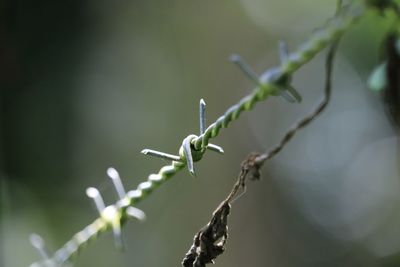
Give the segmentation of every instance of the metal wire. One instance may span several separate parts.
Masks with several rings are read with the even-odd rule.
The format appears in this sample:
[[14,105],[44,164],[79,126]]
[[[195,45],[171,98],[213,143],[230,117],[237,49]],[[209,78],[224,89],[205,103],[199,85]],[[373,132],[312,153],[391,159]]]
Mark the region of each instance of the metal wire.
[[[259,102],[264,100],[270,96],[278,95],[283,80],[292,74],[303,65],[310,61],[314,56],[345,33],[350,27],[354,23],[364,14],[364,6],[355,4],[345,9],[343,9],[337,17],[329,21],[325,27],[317,32],[301,47],[295,52],[289,55],[282,64],[278,67],[270,69],[261,76],[259,85],[254,89],[252,93],[244,97],[236,104],[231,107],[221,116],[198,136],[194,135],[190,135],[186,137],[180,149],[179,160],[173,160],[170,164],[163,167],[157,173],[149,175],[146,181],[139,184],[137,188],[126,193],[124,197],[120,199],[114,204],[104,208],[97,219],[82,230],[74,235],[66,244],[56,251],[52,257],[33,264],[30,267],[51,266],[63,266],[78,255],[80,251],[101,234],[111,230],[115,231],[116,227],[121,227],[129,217],[127,210],[132,206],[135,206],[149,195],[159,186],[167,181],[178,172],[190,164],[190,171],[194,173],[193,162],[200,160],[205,152],[210,140],[218,135],[221,129],[228,127],[231,122],[239,118],[240,114],[244,111],[249,111]],[[219,148],[213,150],[223,151]]]

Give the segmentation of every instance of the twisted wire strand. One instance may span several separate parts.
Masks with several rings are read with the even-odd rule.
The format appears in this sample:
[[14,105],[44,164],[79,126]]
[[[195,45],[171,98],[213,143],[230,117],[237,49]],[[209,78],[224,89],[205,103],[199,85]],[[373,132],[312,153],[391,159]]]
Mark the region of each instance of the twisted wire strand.
[[336,17],[329,21],[325,27],[319,30],[295,52],[289,55],[288,59],[281,66],[268,70],[261,76],[261,80],[258,86],[254,89],[252,93],[241,99],[237,104],[232,106],[212,124],[206,129],[204,133],[191,142],[197,150],[206,147],[210,139],[216,137],[222,128],[227,128],[230,123],[238,118],[243,111],[250,111],[256,103],[264,100],[269,96],[276,95],[279,88],[279,82],[286,77],[288,77],[303,65],[310,61],[318,53],[335,40],[342,36],[350,26],[360,18],[364,12],[364,7],[357,5],[343,8]]
[[[252,93],[244,97],[236,104],[231,107],[202,133],[198,136],[190,135],[190,142],[194,161],[200,160],[206,149],[210,139],[216,137],[222,128],[228,127],[231,122],[239,118],[240,114],[244,111],[249,111],[259,102],[264,100],[270,96],[274,96],[278,94],[282,80],[288,77],[303,65],[310,61],[316,54],[320,52],[327,46],[343,35],[350,27],[354,23],[364,14],[364,6],[355,4],[342,10],[338,16],[328,22],[325,27],[312,35],[310,39],[294,53],[290,54],[286,61],[282,63],[279,67],[273,68],[267,71],[261,76],[259,85],[254,89]],[[32,264],[31,267],[37,267],[44,266],[49,267],[58,266],[62,266],[69,263],[81,250],[103,233],[110,231],[116,224],[123,225],[127,220],[129,216],[127,211],[128,207],[133,206],[137,204],[148,196],[154,190],[159,186],[167,181],[173,176],[187,165],[186,153],[181,153],[184,149],[182,144],[179,155],[180,161],[174,161],[169,165],[162,167],[157,174],[150,174],[145,182],[140,183],[137,188],[126,193],[125,197],[119,200],[114,204],[106,207],[99,217],[93,222],[77,233],[63,246],[55,252],[52,258],[46,259]]]

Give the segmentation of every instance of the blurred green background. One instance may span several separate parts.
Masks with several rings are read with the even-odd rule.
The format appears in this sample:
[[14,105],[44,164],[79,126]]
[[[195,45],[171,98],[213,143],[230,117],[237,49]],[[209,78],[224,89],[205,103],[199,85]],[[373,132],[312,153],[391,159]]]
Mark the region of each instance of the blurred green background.
[[[117,199],[105,171],[110,165],[119,170],[127,189],[131,189],[165,164],[161,160],[148,158],[138,153],[144,148],[151,148],[175,154],[185,136],[198,132],[198,100],[203,97],[207,104],[207,118],[210,123],[254,87],[227,59],[231,53],[239,53],[258,73],[278,63],[277,42],[284,38],[293,50],[334,13],[335,1],[304,0],[300,1],[259,0],[145,1],[40,1],[6,0],[0,2],[0,30],[1,146],[0,265],[7,267],[26,266],[39,259],[28,240],[29,233],[36,232],[43,236],[52,251],[60,247],[76,232],[95,219],[97,214],[92,203],[85,195],[86,186],[97,186],[108,204]],[[381,54],[381,43],[389,24],[372,13],[345,36],[336,60],[332,101],[327,111],[308,128],[300,132],[281,154],[264,166],[262,180],[249,184],[247,194],[234,204],[229,223],[230,233],[226,252],[216,261],[216,266],[397,266],[400,247],[400,189],[398,169],[398,142],[379,95],[368,91],[364,82]],[[290,104],[276,97],[256,106],[253,112],[244,114],[214,141],[225,149],[225,156],[209,153],[196,165],[198,177],[194,179],[184,170],[140,204],[149,219],[143,224],[131,220],[124,228],[126,253],[115,251],[111,234],[105,235],[85,249],[75,262],[75,266],[178,266],[192,242],[193,235],[209,220],[212,212],[229,191],[239,171],[241,161],[250,151],[264,151],[276,143],[290,125],[316,105],[322,94],[324,75],[322,54],[295,74],[293,84],[304,95],[302,104]]]

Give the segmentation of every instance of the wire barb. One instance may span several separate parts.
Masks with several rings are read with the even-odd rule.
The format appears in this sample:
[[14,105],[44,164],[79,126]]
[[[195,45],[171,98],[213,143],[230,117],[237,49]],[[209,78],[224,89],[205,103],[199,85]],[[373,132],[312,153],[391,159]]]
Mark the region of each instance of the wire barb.
[[208,144],[207,146],[207,150],[208,149],[215,152],[222,154],[224,154],[224,152],[223,148],[214,144]]
[[49,255],[48,251],[46,247],[45,242],[41,236],[35,233],[32,233],[29,237],[31,245],[36,249],[40,256],[43,260],[47,260],[50,258]]
[[180,161],[181,160],[179,156],[174,155],[158,151],[149,149],[144,149],[140,152],[145,155],[152,156],[168,160],[176,161]]
[[291,97],[294,102],[300,103],[302,101],[302,97],[300,93],[292,86],[289,84],[285,86],[285,90],[281,92],[283,92],[287,93]]
[[[204,134],[204,133],[206,129],[206,123],[205,110],[206,104],[203,98],[202,100],[201,98],[199,108],[200,126],[200,135]],[[215,152],[222,154],[224,154],[224,150],[219,146],[212,144],[208,144],[206,148]]]
[[242,60],[241,56],[237,54],[234,54],[230,56],[230,61],[232,62],[239,67],[242,72],[252,81],[257,85],[260,85],[260,81],[258,76],[252,69],[249,65]]
[[114,240],[114,244],[116,248],[116,249],[121,251],[124,250],[124,242],[122,237],[122,233],[121,224],[119,223],[115,223],[117,224],[113,225],[112,229]]
[[[299,103],[303,100],[302,99],[301,95],[290,85],[291,77],[289,76],[285,79],[285,81],[282,85],[282,90],[280,90],[279,95],[283,98],[290,103]],[[286,64],[286,63],[289,59],[289,51],[287,43],[285,41],[281,40],[278,44],[279,55],[281,64],[282,65]]]
[[206,104],[204,100],[205,99],[201,99],[200,101],[199,108],[199,112],[200,130],[200,135],[203,134],[204,134],[206,127],[206,123],[205,112]]
[[126,211],[127,215],[133,218],[135,218],[139,220],[140,222],[144,222],[146,219],[146,214],[141,210],[135,207],[131,206],[129,206]]
[[197,136],[192,134],[186,137],[183,141],[181,146],[179,150],[179,156],[174,155],[154,150],[148,149],[144,149],[140,152],[146,155],[154,156],[160,158],[186,164],[191,175],[196,177],[194,166],[194,162],[200,160],[207,149],[222,154],[224,153],[224,150],[219,146],[212,144],[203,145],[195,149],[194,141],[204,135],[206,131],[206,119],[205,112],[206,104],[204,99],[200,99],[199,104],[199,120],[200,136]]
[[86,189],[86,195],[94,201],[96,208],[100,215],[101,215],[104,209],[105,209],[105,205],[102,197],[100,193],[97,188],[93,187],[90,187]]
[[107,169],[107,174],[110,178],[111,179],[116,190],[117,194],[120,199],[122,199],[125,197],[126,193],[120,177],[119,174],[115,168],[111,167]]
[[286,90],[280,90],[279,92],[279,96],[283,98],[285,100],[290,103],[296,103],[296,99]]
[[[254,82],[256,86],[262,87],[264,83],[268,83],[272,80],[276,80],[279,76],[277,70],[278,69],[272,69],[265,73],[259,78],[256,73],[252,70],[250,66],[241,59],[240,55],[235,54],[230,57],[231,61],[236,64],[249,79]],[[290,79],[285,79],[285,83],[279,84],[278,93],[282,98],[291,103],[301,102],[302,98],[300,94],[288,83]],[[282,66],[289,59],[289,54],[287,44],[283,41],[279,41],[279,53]]]

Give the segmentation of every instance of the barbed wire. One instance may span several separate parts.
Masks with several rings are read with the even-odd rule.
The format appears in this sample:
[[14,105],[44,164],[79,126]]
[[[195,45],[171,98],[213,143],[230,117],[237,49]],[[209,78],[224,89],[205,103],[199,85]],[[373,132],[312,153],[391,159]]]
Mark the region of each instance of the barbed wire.
[[184,139],[177,155],[170,154],[149,149],[143,149],[142,154],[160,157],[171,161],[171,164],[164,166],[156,173],[150,174],[145,182],[140,183],[136,189],[126,192],[123,186],[118,172],[113,168],[107,169],[107,174],[111,179],[119,197],[117,202],[106,207],[99,191],[92,186],[86,190],[87,195],[94,200],[100,216],[93,222],[77,233],[51,256],[46,247],[43,239],[38,234],[32,234],[30,239],[32,244],[40,253],[42,260],[31,264],[31,267],[57,267],[69,265],[81,250],[103,233],[113,231],[116,247],[120,249],[123,245],[121,237],[121,228],[129,218],[135,218],[141,220],[145,220],[145,214],[134,206],[149,195],[158,187],[186,167],[193,176],[195,175],[194,162],[200,161],[207,150],[223,153],[223,148],[209,143],[211,139],[219,135],[222,128],[227,128],[231,122],[239,118],[243,111],[250,111],[257,103],[266,99],[270,96],[281,96],[291,102],[301,101],[301,97],[290,84],[291,76],[295,71],[308,62],[317,54],[344,34],[365,12],[365,6],[357,2],[341,9],[338,15],[328,21],[326,25],[313,34],[297,51],[289,54],[285,44],[281,42],[279,47],[281,63],[278,67],[271,68],[258,77],[236,54],[231,60],[236,63],[250,79],[256,83],[256,88],[248,95],[244,97],[236,104],[232,106],[212,124],[206,127],[205,122],[205,100],[200,101],[200,135],[190,134]]
[[[248,179],[255,180],[259,180],[261,176],[260,170],[266,161],[278,154],[291,139],[297,131],[306,126],[321,114],[327,106],[331,98],[332,80],[333,63],[335,55],[340,39],[339,37],[330,46],[325,62],[325,79],[324,94],[322,99],[316,108],[308,115],[302,118],[289,129],[279,143],[267,152],[261,154],[257,153],[250,153],[241,164],[241,169],[237,179],[232,189],[227,196],[218,206],[213,213],[210,221],[195,234],[192,245],[182,260],[182,266],[187,267],[204,267],[208,264],[215,263],[216,258],[224,252],[228,236],[228,218],[232,210],[232,204],[246,192],[246,184]],[[337,1],[336,16],[342,6],[342,0]],[[284,43],[279,46],[284,47],[283,51],[286,51]],[[280,58],[286,57],[286,53],[283,53]]]

